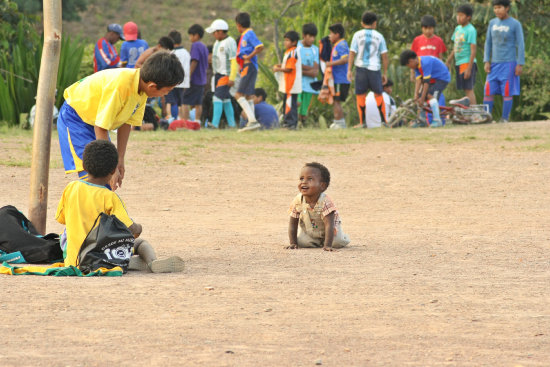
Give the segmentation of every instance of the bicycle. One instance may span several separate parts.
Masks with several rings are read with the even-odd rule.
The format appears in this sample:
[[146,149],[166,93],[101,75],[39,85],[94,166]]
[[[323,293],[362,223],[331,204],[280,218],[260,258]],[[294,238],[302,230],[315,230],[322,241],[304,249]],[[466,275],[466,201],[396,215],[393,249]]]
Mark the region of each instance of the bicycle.
[[[488,111],[488,106],[484,105],[470,105],[470,101],[468,97],[461,98],[463,99],[449,101],[451,106],[440,106],[440,116],[446,119],[449,123],[465,125],[490,123],[492,120],[492,116]],[[414,99],[408,99],[391,115],[388,121],[384,124],[386,127],[393,128],[401,126],[424,127],[429,127],[429,122],[419,113],[422,111],[426,113],[432,113],[431,108],[426,104],[419,106]]]

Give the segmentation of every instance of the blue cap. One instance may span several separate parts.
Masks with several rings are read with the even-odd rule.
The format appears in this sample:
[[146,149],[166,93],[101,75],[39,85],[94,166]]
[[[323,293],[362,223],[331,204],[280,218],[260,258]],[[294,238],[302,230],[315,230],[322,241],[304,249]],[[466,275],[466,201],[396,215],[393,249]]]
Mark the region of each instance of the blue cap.
[[119,34],[121,40],[125,40],[123,32],[123,29],[121,25],[114,23],[109,25],[108,24],[107,30],[110,31],[114,32],[118,34]]

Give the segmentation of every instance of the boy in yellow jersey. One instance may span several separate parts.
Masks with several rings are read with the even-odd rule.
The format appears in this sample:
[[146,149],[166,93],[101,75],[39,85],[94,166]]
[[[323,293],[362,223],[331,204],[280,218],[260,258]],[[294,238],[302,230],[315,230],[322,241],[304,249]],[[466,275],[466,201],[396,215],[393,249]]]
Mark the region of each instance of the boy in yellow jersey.
[[138,238],[142,231],[142,226],[130,219],[123,202],[117,194],[105,187],[117,170],[119,156],[115,147],[111,142],[104,140],[96,140],[86,145],[83,154],[83,167],[88,173],[88,179],[70,182],[65,188],[57,208],[56,219],[59,223],[63,224],[67,227],[61,237],[61,245],[63,252],[65,266],[76,266],[77,258],[84,240],[93,227],[95,221],[100,213],[114,215],[129,228],[136,239],[134,245],[134,253],[138,254],[140,258],[131,258],[130,269],[141,269],[156,272],[171,272],[183,270],[183,260],[175,255],[158,261],[152,247],[147,241]]
[[120,186],[125,173],[124,160],[128,139],[132,126],[141,126],[147,98],[164,96],[184,80],[184,72],[180,62],[176,56],[167,52],[157,52],[146,61],[141,69],[131,69],[125,68],[106,70],[96,73],[85,78],[67,88],[64,93],[65,102],[60,110],[57,125],[61,153],[66,173],[77,172],[80,179],[87,179],[87,174],[82,163],[82,157],[85,146],[93,140],[109,140],[109,131],[117,130],[118,164],[109,185],[114,191]]

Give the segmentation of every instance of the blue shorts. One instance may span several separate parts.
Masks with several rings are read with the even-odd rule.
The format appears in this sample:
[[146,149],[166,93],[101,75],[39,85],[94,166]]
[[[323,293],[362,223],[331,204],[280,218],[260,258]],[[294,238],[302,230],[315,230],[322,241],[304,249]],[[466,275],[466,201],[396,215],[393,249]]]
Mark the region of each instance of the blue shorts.
[[228,84],[229,80],[228,76],[217,73],[215,75],[215,87],[214,96],[220,99],[220,100],[224,100],[231,99],[230,88]]
[[380,71],[374,71],[366,69],[367,68],[357,67],[356,70],[355,87],[355,91],[357,95],[366,94],[370,89],[376,94],[382,94],[383,92],[382,76]]
[[334,88],[335,92],[334,101],[344,102],[347,98],[349,94],[350,84],[348,83],[344,84],[340,83],[341,84],[334,84]]
[[435,83],[431,83],[429,84],[428,95],[432,95],[437,101],[441,97],[439,96],[443,94],[443,90],[445,89],[448,84],[449,83],[441,80],[435,79]]
[[455,66],[456,76],[456,88],[459,90],[470,90],[474,89],[477,72],[477,65],[478,64],[474,63],[472,68],[470,77],[469,79],[465,79],[464,77],[464,73],[460,73],[460,66],[458,65]]
[[84,171],[82,159],[85,146],[92,141],[96,140],[94,126],[84,122],[72,107],[65,102],[60,109],[57,123],[57,127],[62,158],[66,173],[79,172]]
[[237,92],[246,95],[254,95],[256,79],[257,79],[257,70],[253,63],[246,63],[241,71],[241,77]]
[[497,95],[501,95],[507,97],[521,94],[520,93],[520,77],[515,75],[516,62],[505,62],[501,63],[491,63],[491,71],[487,76],[484,92],[486,96]]
[[175,87],[165,96],[165,103],[168,103],[172,105],[181,106],[183,103],[183,98],[184,90],[183,88]]
[[183,96],[183,101],[182,101],[184,105],[195,106],[202,105],[205,85],[197,85],[191,84],[189,88],[184,89]]

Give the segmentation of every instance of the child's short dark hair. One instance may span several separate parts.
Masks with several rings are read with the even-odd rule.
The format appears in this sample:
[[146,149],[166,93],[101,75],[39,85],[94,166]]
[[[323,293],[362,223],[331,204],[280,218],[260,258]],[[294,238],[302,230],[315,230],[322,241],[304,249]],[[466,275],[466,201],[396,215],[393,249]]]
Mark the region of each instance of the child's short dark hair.
[[417,58],[417,54],[413,51],[411,50],[405,50],[401,53],[400,58],[400,63],[402,66],[406,66],[408,64],[410,59],[415,59]]
[[158,51],[148,58],[140,69],[140,78],[146,83],[151,82],[155,83],[158,89],[175,86],[183,82],[184,76],[184,70],[177,56],[167,51]]
[[435,28],[436,26],[436,21],[434,17],[430,15],[424,15],[421,19],[421,27],[430,27]]
[[305,35],[317,36],[318,32],[317,26],[313,23],[306,23],[308,24],[304,24],[302,28],[302,34]]
[[387,79],[386,83],[383,86],[383,88],[390,87],[394,85],[393,81],[391,79]]
[[366,25],[372,25],[373,23],[377,21],[377,16],[374,12],[366,11],[362,14],[362,23]]
[[310,162],[312,163],[307,163],[306,162],[305,167],[310,167],[315,168],[319,170],[321,175],[321,182],[325,182],[326,184],[327,189],[330,183],[330,173],[328,169],[323,165],[319,163],[315,162]]
[[266,91],[262,88],[256,88],[254,91],[254,95],[263,99],[263,101],[266,101],[267,97],[267,95]]
[[174,48],[174,43],[173,39],[167,36],[164,36],[159,39],[158,44],[163,48],[169,50],[173,50]]
[[118,164],[118,155],[116,147],[109,140],[94,140],[86,145],[83,154],[83,168],[92,176],[98,178],[106,177],[114,171]]
[[284,38],[288,39],[293,42],[297,43],[299,39],[299,35],[298,32],[294,31],[289,31],[285,33]]
[[469,4],[461,4],[457,9],[457,13],[462,13],[470,17],[473,15],[473,9],[471,5]]
[[182,42],[182,38],[181,33],[176,30],[174,30],[170,32],[168,36],[172,39],[174,44],[181,44]]
[[510,0],[493,0],[493,6],[499,6],[509,7],[510,5]]
[[240,25],[245,28],[249,28],[251,24],[250,16],[249,14],[245,12],[238,13],[235,19],[236,23]]
[[204,34],[204,29],[201,25],[197,24],[193,24],[193,25],[189,27],[188,32],[189,35],[198,35],[201,40]]
[[342,24],[340,23],[336,23],[330,26],[329,27],[329,31],[333,32],[331,33],[339,34],[340,36],[340,38],[344,38],[345,34],[345,30]]

